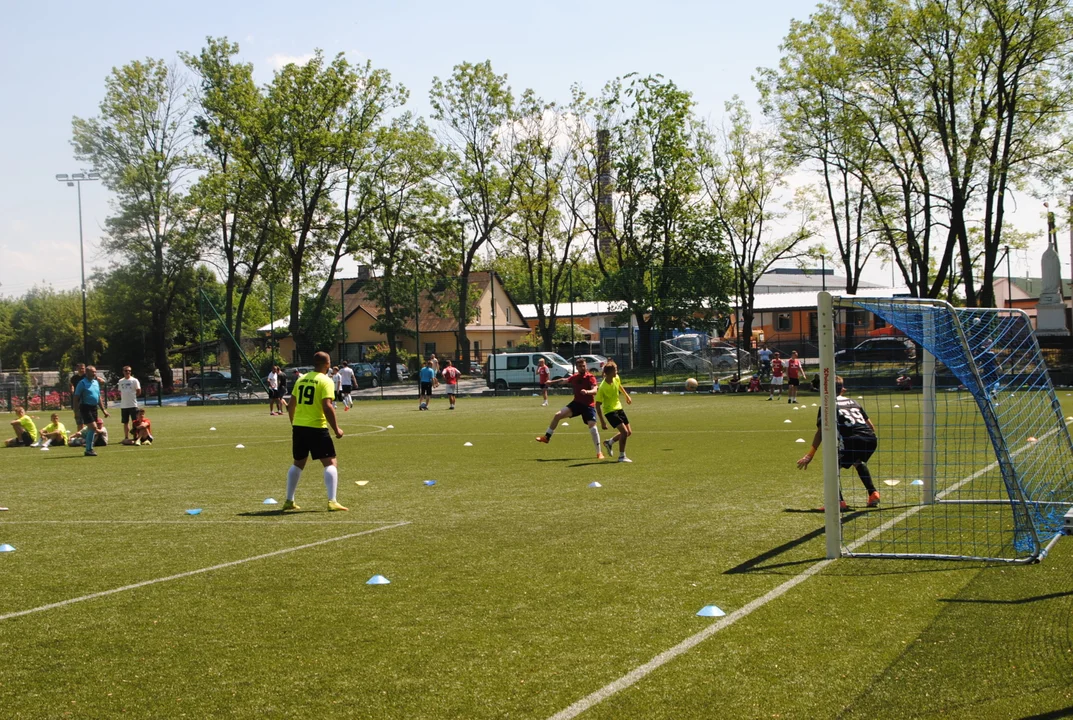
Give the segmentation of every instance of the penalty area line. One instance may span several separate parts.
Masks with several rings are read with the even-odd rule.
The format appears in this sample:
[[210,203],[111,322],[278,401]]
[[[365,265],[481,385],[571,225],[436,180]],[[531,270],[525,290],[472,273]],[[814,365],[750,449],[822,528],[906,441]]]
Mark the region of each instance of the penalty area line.
[[177,580],[260,560],[266,559],[378,532],[392,529],[410,524],[409,520],[394,524],[348,534],[271,552],[159,578],[151,579],[108,590],[93,593],[24,610],[0,614],[0,621],[11,619],[104,597],[161,583]]

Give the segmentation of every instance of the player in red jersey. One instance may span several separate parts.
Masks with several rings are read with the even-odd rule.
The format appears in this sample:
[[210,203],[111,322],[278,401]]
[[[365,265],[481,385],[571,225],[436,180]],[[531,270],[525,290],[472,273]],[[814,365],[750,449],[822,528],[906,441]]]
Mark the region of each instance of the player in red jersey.
[[800,383],[803,376],[803,367],[798,355],[797,351],[792,351],[791,356],[787,363],[788,399],[788,404],[793,404],[798,403],[797,396]]
[[784,364],[780,357],[780,353],[777,351],[773,353],[773,358],[771,362],[771,368],[772,376],[769,389],[769,396],[768,401],[773,401],[776,388],[781,400],[781,393],[784,380]]
[[449,401],[449,410],[455,409],[458,385],[458,380],[461,374],[459,370],[453,366],[452,360],[446,360],[442,373],[445,383],[446,391]]
[[537,368],[537,377],[542,393],[543,399],[542,406],[548,406],[548,386],[550,379],[550,368],[548,367],[544,358],[539,358]]
[[545,434],[536,438],[538,442],[549,443],[553,433],[560,420],[580,416],[588,426],[597,454],[597,459],[605,459],[601,449],[599,433],[596,427],[595,395],[598,389],[598,382],[595,376],[588,372],[586,360],[578,359],[576,363],[577,372],[570,376],[551,381],[547,384],[569,384],[573,388],[574,399],[554,415],[550,425]]

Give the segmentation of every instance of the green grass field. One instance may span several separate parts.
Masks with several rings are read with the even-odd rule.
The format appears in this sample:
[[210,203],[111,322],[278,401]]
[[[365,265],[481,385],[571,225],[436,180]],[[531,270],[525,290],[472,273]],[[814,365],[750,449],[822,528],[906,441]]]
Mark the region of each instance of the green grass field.
[[[303,511],[282,516],[263,500],[284,497],[290,433],[287,421],[258,406],[148,409],[158,441],[150,448],[110,446],[91,459],[69,449],[2,449],[0,540],[17,548],[0,556],[0,718],[116,717],[493,718],[664,718],[1058,718],[1073,712],[1073,539],[1060,541],[1043,564],[1013,567],[951,562],[842,559],[815,571],[824,554],[820,467],[801,473],[793,466],[814,429],[811,414],[757,398],[642,394],[629,410],[635,434],[628,447],[633,465],[598,461],[580,420],[558,431],[549,447],[533,442],[553,413],[535,398],[462,399],[453,413],[437,398],[431,412],[417,412],[415,402],[363,402],[341,417],[339,500],[352,511],[328,514],[319,464],[309,464],[297,493]],[[695,616],[710,603],[729,613],[727,619]],[[366,585],[374,573],[388,577],[391,585]],[[113,418],[113,440],[123,434]]]

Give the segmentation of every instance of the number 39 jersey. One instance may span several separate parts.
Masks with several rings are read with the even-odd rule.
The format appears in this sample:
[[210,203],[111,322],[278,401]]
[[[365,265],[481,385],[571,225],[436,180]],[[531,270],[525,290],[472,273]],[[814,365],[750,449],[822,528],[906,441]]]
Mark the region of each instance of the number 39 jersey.
[[334,398],[334,383],[327,375],[313,371],[305,374],[298,379],[292,391],[292,400],[296,405],[293,421],[294,426],[321,428],[327,428],[328,424],[323,410],[323,399],[328,398]]
[[[840,438],[857,437],[874,437],[874,432],[868,424],[868,415],[856,401],[847,397],[839,396],[837,400],[837,428]],[[817,427],[820,427],[822,418],[822,407],[817,416]]]

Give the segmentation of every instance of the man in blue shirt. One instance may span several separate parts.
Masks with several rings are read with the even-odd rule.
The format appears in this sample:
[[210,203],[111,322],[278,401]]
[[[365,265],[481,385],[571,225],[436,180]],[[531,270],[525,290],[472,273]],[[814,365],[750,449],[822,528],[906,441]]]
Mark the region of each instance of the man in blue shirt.
[[87,366],[85,376],[76,386],[74,394],[79,404],[81,418],[85,425],[85,456],[96,456],[93,446],[94,436],[99,423],[98,418],[98,407],[106,418],[110,416],[103,404],[100,385],[96,378],[96,370],[94,366]]
[[428,410],[432,394],[433,389],[438,383],[436,376],[436,372],[431,359],[426,362],[425,366],[421,368],[420,373],[419,410]]

